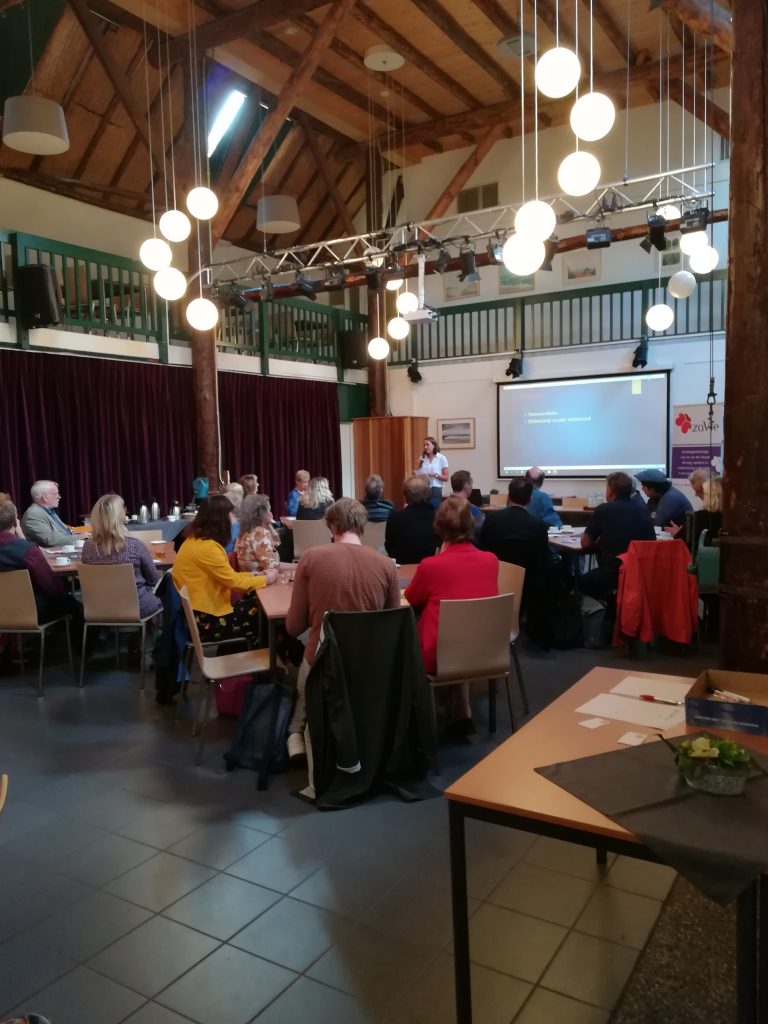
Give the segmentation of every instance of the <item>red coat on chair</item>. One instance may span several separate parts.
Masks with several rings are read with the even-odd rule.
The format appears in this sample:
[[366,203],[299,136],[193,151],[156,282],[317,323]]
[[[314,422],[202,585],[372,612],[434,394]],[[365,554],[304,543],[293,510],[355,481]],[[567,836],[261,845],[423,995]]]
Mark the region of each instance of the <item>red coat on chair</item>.
[[621,637],[635,638],[645,642],[651,642],[657,634],[675,642],[688,645],[698,625],[698,590],[697,579],[687,571],[691,556],[683,540],[663,541],[633,541],[624,555],[620,556],[621,565],[619,573],[616,625],[614,635],[614,644],[621,643]]

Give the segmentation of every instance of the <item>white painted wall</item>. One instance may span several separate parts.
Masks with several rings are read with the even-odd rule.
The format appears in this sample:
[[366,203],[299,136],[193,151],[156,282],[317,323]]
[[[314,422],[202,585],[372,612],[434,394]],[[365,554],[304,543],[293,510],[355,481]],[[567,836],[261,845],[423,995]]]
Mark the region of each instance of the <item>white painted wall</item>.
[[[504,373],[508,359],[483,358],[474,360],[429,362],[419,365],[424,381],[414,386],[403,369],[391,369],[388,374],[390,411],[392,415],[428,416],[430,433],[437,434],[437,419],[475,417],[476,447],[472,450],[447,451],[450,470],[467,469],[472,473],[477,487],[486,492],[492,487],[504,490],[507,482],[497,479],[497,437],[496,382],[509,382]],[[678,339],[658,338],[651,340],[647,370],[670,368],[670,405],[705,401],[709,382],[709,337],[697,336]],[[531,380],[627,371],[631,368],[632,354],[637,341],[624,344],[596,345],[578,349],[566,348],[526,353],[524,359],[524,378]],[[551,481],[547,488],[552,494],[590,496],[603,481],[591,480],[568,481],[560,479]],[[724,394],[724,336],[715,337],[715,378],[718,397],[722,401]]]

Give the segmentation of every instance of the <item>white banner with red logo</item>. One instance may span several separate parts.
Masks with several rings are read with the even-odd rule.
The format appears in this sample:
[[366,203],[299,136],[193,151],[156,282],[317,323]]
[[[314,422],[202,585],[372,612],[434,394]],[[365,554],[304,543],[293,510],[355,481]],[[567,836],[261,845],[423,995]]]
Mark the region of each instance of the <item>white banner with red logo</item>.
[[713,406],[713,419],[710,430],[709,413],[709,406],[705,403],[674,406],[672,426],[672,463],[671,476],[674,481],[685,481],[694,469],[711,469],[716,476],[722,474],[723,418],[723,403],[718,403]]

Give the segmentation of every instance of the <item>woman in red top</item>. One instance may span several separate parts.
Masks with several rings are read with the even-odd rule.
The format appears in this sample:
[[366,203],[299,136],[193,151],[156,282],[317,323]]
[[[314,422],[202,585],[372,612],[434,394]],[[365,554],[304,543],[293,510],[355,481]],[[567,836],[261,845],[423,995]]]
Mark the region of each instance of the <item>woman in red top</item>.
[[[472,543],[474,524],[469,502],[461,496],[452,496],[442,501],[435,515],[434,527],[443,544],[437,555],[423,559],[404,593],[406,599],[416,612],[420,612],[418,631],[425,669],[429,673],[434,673],[436,668],[439,610],[441,600],[454,600],[498,596],[498,558],[491,553],[478,550]],[[449,727],[451,733],[462,737],[474,731],[468,684],[462,684],[454,688],[456,719]]]

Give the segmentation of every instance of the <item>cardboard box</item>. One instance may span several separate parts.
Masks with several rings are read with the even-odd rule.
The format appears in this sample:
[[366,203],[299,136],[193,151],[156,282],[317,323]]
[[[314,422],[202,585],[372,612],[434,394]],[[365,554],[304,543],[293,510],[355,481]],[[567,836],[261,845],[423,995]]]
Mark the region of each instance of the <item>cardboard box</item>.
[[[768,736],[768,675],[709,669],[700,674],[685,699],[686,723],[692,726],[719,729],[758,736]],[[710,691],[716,689],[727,690],[750,698],[750,704],[717,700]]]

